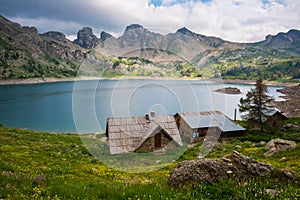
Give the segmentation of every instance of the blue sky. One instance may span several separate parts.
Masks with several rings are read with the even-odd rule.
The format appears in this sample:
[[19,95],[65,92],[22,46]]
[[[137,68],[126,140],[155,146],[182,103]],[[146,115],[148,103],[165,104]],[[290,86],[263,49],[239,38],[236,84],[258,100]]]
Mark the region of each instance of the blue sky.
[[[150,0],[149,3],[155,5],[157,7],[165,5],[167,6],[171,6],[175,4],[183,4],[189,2],[199,2],[208,3],[212,1],[213,0]],[[280,4],[285,5],[285,0],[274,0],[276,1],[268,0],[261,0],[264,5],[266,5],[272,2],[275,2]],[[242,2],[240,1],[235,1],[233,2],[238,5]]]
[[[157,7],[161,6],[166,5],[170,6],[176,4],[183,4],[189,2],[187,1],[192,1],[190,0],[150,0],[149,3],[155,5]],[[210,2],[212,0],[191,0],[194,2],[200,1],[204,3]]]
[[300,0],[108,0],[62,0],[58,1],[40,0],[1,0],[0,14],[22,25],[33,26],[37,27],[40,33],[52,30],[63,32],[71,39],[75,39],[78,30],[85,26],[93,27],[94,33],[99,37],[100,31],[105,31],[110,33],[117,37],[122,34],[126,26],[135,23],[140,24],[151,31],[158,32],[162,34],[173,32],[182,27],[187,27],[192,31],[204,35],[221,37],[226,40],[241,42],[248,42],[261,41],[269,34],[276,34],[279,32],[286,32],[291,29],[300,29],[300,16],[299,12],[300,4]]

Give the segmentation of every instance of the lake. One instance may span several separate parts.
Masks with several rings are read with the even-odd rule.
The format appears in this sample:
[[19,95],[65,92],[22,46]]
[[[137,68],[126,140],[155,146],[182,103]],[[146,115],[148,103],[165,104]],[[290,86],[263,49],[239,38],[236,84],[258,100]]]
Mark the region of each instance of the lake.
[[[245,93],[251,89],[252,85],[222,84],[210,81],[162,80],[150,80],[127,79],[123,80],[96,80],[74,81],[21,85],[8,85],[0,86],[0,123],[8,127],[32,129],[31,130],[65,133],[105,132],[107,117],[142,116],[154,110],[157,114],[175,114],[178,112],[219,110],[224,113],[230,118],[234,119],[234,109],[238,109],[238,102],[241,97],[245,97]],[[220,88],[229,86],[239,88],[243,94],[235,95],[231,95],[214,92],[212,91]],[[280,100],[280,93],[275,91],[280,87],[269,87],[269,92],[275,99]],[[240,114],[237,112],[237,118],[240,119]]]

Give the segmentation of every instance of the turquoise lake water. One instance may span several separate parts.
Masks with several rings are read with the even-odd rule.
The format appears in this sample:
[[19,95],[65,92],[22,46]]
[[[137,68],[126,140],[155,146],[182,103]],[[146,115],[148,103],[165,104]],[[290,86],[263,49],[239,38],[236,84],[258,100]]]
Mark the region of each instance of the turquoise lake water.
[[[88,81],[75,81],[37,84],[0,86],[0,123],[8,127],[32,129],[31,130],[65,133],[105,132],[106,118],[109,117],[142,116],[154,110],[157,114],[175,114],[178,112],[220,110],[233,120],[234,114],[234,109],[237,109],[239,100],[253,86],[249,85],[226,84],[222,84],[214,82],[204,81],[164,80],[90,80]],[[238,87],[243,93],[239,95],[226,95],[212,91],[221,87]],[[269,87],[269,92],[275,99],[279,100],[280,93],[275,92],[280,87]],[[237,118],[240,119],[239,112]]]

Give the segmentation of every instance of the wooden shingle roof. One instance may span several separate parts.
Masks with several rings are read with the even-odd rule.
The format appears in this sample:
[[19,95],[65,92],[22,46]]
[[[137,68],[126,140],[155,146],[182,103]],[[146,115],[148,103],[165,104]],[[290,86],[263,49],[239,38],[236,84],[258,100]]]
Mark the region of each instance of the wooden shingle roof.
[[117,154],[129,152],[134,152],[137,148],[141,146],[146,139],[151,136],[156,132],[161,130],[169,136],[177,145],[182,146],[182,142],[179,133],[175,120],[174,116],[168,115],[156,115],[147,120],[145,116],[141,117],[130,117],[108,118],[107,121],[107,134],[109,138],[109,145],[111,154]]

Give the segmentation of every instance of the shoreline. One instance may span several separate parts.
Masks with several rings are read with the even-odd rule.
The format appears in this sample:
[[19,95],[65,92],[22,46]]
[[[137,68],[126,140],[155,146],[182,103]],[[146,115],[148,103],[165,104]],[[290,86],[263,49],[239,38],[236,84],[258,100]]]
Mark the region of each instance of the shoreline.
[[[285,82],[268,81],[264,80],[264,82],[267,86],[271,86],[286,87],[296,86],[300,84],[299,83]],[[255,85],[256,81],[254,80],[249,80],[233,79],[235,80],[222,79],[222,83],[236,84],[251,85]],[[219,81],[214,79],[209,79],[209,80],[214,81]]]
[[119,77],[108,78],[104,77],[86,77],[66,78],[38,78],[22,79],[4,80],[0,80],[0,85],[16,85],[35,84],[49,83],[62,82],[75,81],[94,80],[131,80],[129,79],[136,80],[207,80],[209,79],[201,78],[189,78],[165,77],[156,77],[138,76],[123,76]]
[[[102,77],[86,77],[64,78],[38,78],[22,79],[4,80],[0,80],[0,85],[15,85],[36,84],[48,83],[63,82],[74,81],[95,80],[124,80],[128,79],[137,80],[184,80],[190,81],[188,80],[194,81],[192,80],[205,81],[211,81],[223,83],[236,84],[254,85],[255,84],[255,80],[242,80],[238,79],[234,80],[221,79],[207,78],[192,78],[186,77],[182,78],[176,77],[157,77],[137,76],[123,76],[119,77],[108,78]],[[282,82],[268,81],[264,81],[267,86],[272,86],[285,87],[296,86],[300,83]]]

